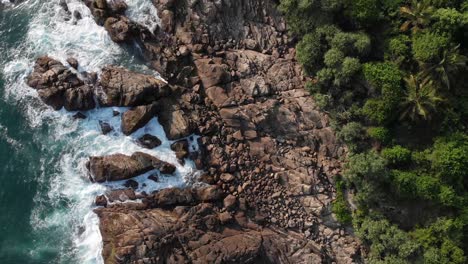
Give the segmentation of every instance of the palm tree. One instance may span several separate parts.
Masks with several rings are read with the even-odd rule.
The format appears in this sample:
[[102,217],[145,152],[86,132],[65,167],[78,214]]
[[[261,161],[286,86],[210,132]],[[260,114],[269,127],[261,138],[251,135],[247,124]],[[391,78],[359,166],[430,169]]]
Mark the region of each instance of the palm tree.
[[422,29],[429,24],[433,10],[433,7],[429,4],[427,0],[419,1],[413,0],[410,6],[404,6],[400,7],[400,12],[401,16],[407,20],[401,25],[400,30],[403,31],[407,31],[411,29],[413,33],[414,33]]
[[409,119],[413,121],[418,120],[420,117],[424,120],[430,120],[432,115],[436,110],[439,103],[443,101],[443,99],[437,95],[436,90],[431,79],[427,77],[420,81],[419,78],[411,74],[408,78],[405,78],[406,86],[405,98],[401,103],[402,111],[399,119]]
[[423,75],[426,76],[432,75],[439,83],[446,86],[450,91],[451,87],[451,83],[452,75],[456,73],[460,70],[466,67],[468,60],[466,56],[459,54],[458,50],[461,45],[458,45],[443,51],[440,62],[434,62],[422,63],[421,67],[423,71]]

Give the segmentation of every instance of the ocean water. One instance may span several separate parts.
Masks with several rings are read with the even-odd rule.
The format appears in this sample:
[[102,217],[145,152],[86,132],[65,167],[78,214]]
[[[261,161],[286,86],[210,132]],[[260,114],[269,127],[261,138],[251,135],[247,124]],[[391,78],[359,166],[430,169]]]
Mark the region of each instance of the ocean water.
[[[10,6],[0,11],[0,264],[56,263],[102,263],[101,251],[102,242],[98,226],[100,221],[93,212],[94,197],[112,188],[122,188],[122,182],[99,184],[89,183],[85,166],[88,156],[118,153],[130,154],[136,151],[146,152],[178,166],[174,176],[162,175],[157,183],[146,179],[148,174],[135,178],[140,184],[140,191],[151,191],[172,186],[183,186],[196,172],[192,161],[187,161],[183,166],[177,163],[175,155],[170,149],[170,144],[156,118],[152,119],[147,125],[130,136],[123,135],[120,130],[120,118],[113,116],[112,111],[125,112],[127,108],[99,108],[83,113],[89,117],[83,120],[75,120],[72,116],[76,113],[64,111],[54,111],[41,102],[36,92],[25,84],[24,79],[31,71],[36,57],[46,54],[64,62],[69,55],[77,58],[80,64],[78,71],[99,71],[104,65],[113,64],[122,65],[137,71],[158,75],[147,67],[139,55],[139,49],[135,45],[119,46],[112,42],[104,29],[95,23],[85,5],[79,0],[66,0],[70,11],[78,10],[84,18],[76,21],[62,10],[58,0],[27,0],[15,6]],[[160,22],[150,0],[126,0],[129,6],[128,17],[152,29]],[[157,135],[164,144],[152,150],[144,149],[135,144],[135,139],[146,133]],[[105,121],[113,125],[114,131],[102,136],[98,121]]]

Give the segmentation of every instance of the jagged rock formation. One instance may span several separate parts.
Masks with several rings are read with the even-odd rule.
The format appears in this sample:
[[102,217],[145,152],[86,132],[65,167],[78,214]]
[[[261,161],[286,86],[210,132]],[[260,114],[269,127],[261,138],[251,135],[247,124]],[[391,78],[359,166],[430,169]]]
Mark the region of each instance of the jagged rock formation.
[[[172,146],[181,160],[187,156],[195,161],[197,168],[206,172],[198,179],[210,186],[204,188],[184,189],[166,189],[154,194],[141,195],[141,203],[112,203],[116,198],[98,197],[96,203],[105,207],[95,209],[101,221],[100,228],[104,243],[103,257],[106,263],[342,263],[361,262],[359,242],[347,230],[337,223],[331,212],[331,203],[334,197],[333,177],[341,172],[340,156],[346,155],[347,149],[336,140],[327,116],[321,113],[305,89],[301,67],[295,61],[294,41],[287,36],[284,20],[277,12],[273,0],[240,0],[235,2],[223,1],[154,0],[163,25],[155,32],[150,32],[124,17],[124,8],[112,8],[98,0],[86,0],[87,4],[101,23],[114,18],[131,27],[130,34],[123,25],[119,30],[105,26],[116,42],[134,40],[141,44],[146,57],[169,83],[163,83],[150,76],[135,73],[112,66],[104,68],[100,81],[95,84],[99,101],[106,105],[121,105],[137,107],[122,115],[125,133],[132,133],[150,119],[153,114],[157,116],[169,139],[177,140],[195,133],[199,135],[200,151],[189,152],[183,141]],[[118,156],[118,161],[108,157],[91,157],[89,168],[95,181],[127,179],[154,168],[160,168],[153,163],[127,156]],[[35,80],[45,80],[44,70],[37,70],[33,75]],[[151,102],[158,105],[157,114],[148,109]],[[30,81],[32,86],[40,91],[40,85]],[[56,87],[47,82],[40,83],[46,87]],[[128,190],[122,197],[133,196]]]

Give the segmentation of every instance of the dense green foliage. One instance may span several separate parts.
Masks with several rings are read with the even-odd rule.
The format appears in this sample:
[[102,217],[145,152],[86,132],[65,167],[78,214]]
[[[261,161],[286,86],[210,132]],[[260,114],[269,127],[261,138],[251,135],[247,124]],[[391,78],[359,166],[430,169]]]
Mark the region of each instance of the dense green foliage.
[[[291,31],[298,39],[296,56],[310,79],[307,86],[320,107],[330,113],[339,138],[348,145],[351,152],[347,160],[344,176],[336,181],[337,198],[331,209],[342,224],[351,222],[350,211],[344,194],[351,193],[358,208],[352,212],[353,223],[356,233],[370,250],[366,256],[368,263],[466,263],[468,252],[468,62],[468,0],[281,0],[279,8],[286,15]],[[394,212],[387,208],[398,208]]]

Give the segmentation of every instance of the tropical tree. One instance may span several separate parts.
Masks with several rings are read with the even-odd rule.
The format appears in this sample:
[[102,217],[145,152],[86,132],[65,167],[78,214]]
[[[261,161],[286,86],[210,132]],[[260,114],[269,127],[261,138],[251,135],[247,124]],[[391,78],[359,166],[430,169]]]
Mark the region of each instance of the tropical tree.
[[413,33],[417,32],[421,30],[430,23],[431,17],[432,11],[433,13],[433,8],[428,1],[419,1],[413,0],[410,6],[404,6],[400,7],[400,14],[406,21],[401,25],[400,30],[403,31],[407,31],[411,29]]
[[453,75],[466,67],[468,60],[466,56],[462,55],[458,52],[460,45],[458,45],[443,51],[441,58],[438,62],[430,62],[422,63],[421,67],[423,71],[423,75],[426,77],[430,75],[441,84],[445,86],[450,90],[451,88],[451,80],[453,79]]
[[415,75],[411,75],[404,79],[406,84],[406,90],[404,98],[401,104],[401,112],[400,119],[409,119],[415,121],[421,118],[424,120],[430,120],[432,115],[436,110],[439,103],[444,100],[438,96],[432,80],[428,77],[426,77],[421,81]]

